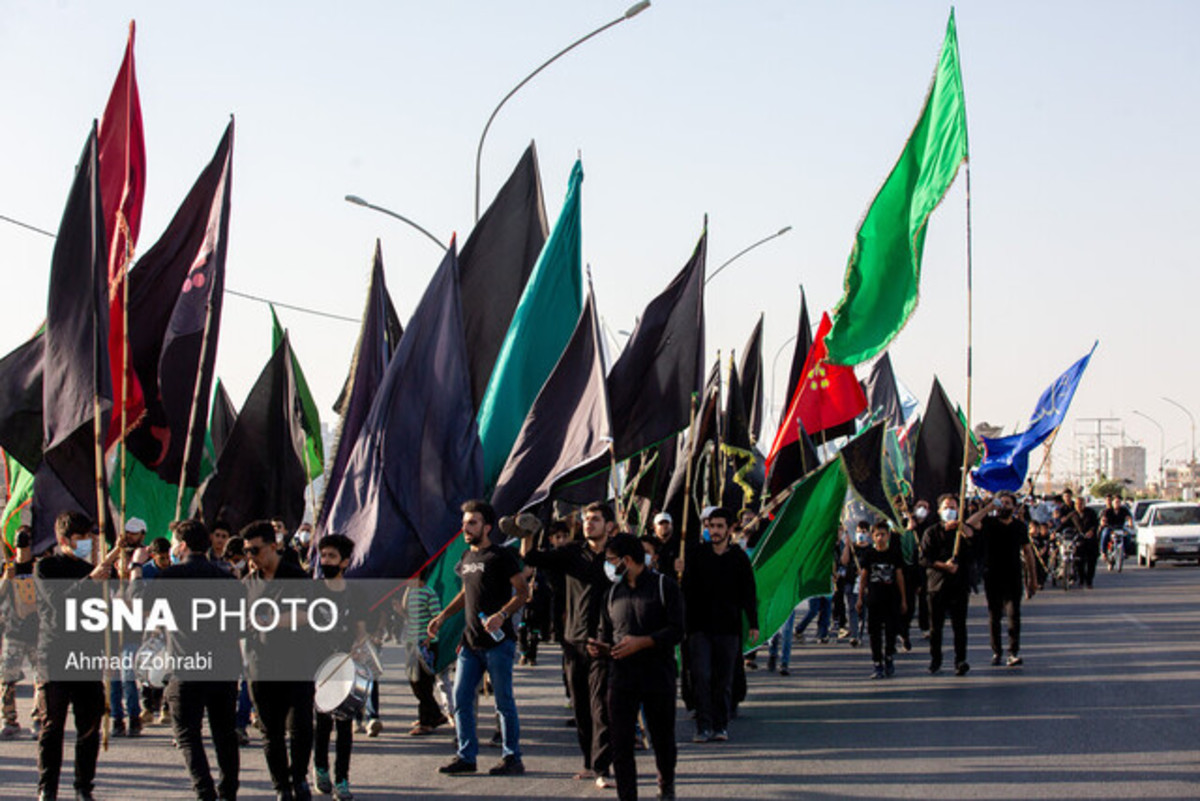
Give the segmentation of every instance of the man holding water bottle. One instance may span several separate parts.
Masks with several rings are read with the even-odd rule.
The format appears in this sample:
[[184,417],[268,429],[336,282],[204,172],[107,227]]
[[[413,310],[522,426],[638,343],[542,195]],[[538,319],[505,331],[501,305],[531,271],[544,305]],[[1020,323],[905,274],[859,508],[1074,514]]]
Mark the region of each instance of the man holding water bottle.
[[455,569],[464,587],[448,606],[429,623],[428,634],[434,638],[444,621],[461,610],[465,610],[465,624],[458,656],[454,691],[457,756],[438,771],[449,775],[475,773],[478,753],[475,713],[475,697],[485,670],[491,679],[503,740],[502,760],[489,770],[490,775],[520,775],[524,773],[519,744],[519,722],[513,692],[513,668],[516,646],[512,617],[526,602],[528,589],[520,560],[514,552],[493,542],[489,536],[498,521],[491,505],[481,500],[470,500],[462,505],[462,535],[467,547]]

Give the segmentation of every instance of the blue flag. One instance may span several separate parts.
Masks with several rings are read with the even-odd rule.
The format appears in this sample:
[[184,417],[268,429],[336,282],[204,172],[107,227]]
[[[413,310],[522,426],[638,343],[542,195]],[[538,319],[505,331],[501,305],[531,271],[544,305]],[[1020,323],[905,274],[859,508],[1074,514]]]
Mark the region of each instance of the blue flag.
[[1040,396],[1027,429],[1021,433],[994,439],[984,438],[986,456],[979,468],[972,473],[973,482],[982,489],[991,492],[1019,490],[1024,482],[1028,467],[1028,454],[1046,439],[1063,421],[1080,380],[1094,352],[1097,342],[1088,353],[1064,372]]
[[327,530],[346,534],[355,544],[349,576],[409,578],[455,537],[461,526],[460,504],[483,493],[483,461],[471,396],[466,347],[463,334],[455,247],[452,243],[439,269],[432,278],[384,374],[346,466],[341,483],[329,507]]

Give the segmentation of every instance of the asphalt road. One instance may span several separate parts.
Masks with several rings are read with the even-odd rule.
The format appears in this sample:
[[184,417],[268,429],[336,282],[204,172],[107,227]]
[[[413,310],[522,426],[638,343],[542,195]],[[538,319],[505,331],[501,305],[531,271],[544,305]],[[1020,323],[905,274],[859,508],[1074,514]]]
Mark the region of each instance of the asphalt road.
[[[871,682],[868,649],[841,644],[796,646],[790,677],[751,672],[748,698],[726,744],[690,744],[691,725],[681,707],[677,731],[680,742],[678,796],[691,799],[908,798],[936,799],[1137,798],[1200,798],[1200,566],[1161,564],[1154,569],[1130,567],[1121,575],[1099,572],[1094,591],[1046,590],[1024,606],[1023,668],[991,668],[982,595],[971,600],[969,676],[928,675],[923,641],[898,658],[896,678]],[[527,775],[517,778],[440,776],[435,769],[454,755],[450,732],[419,739],[406,736],[416,707],[398,669],[383,689],[384,733],[376,739],[357,736],[350,781],[358,799],[543,798],[615,798],[615,793],[570,779],[581,764],[567,717],[555,651],[546,650],[538,667],[518,667],[516,680]],[[164,727],[153,727],[139,740],[115,739],[100,759],[97,798],[192,798],[186,771]],[[35,798],[36,750],[33,741],[0,742],[0,798]],[[259,748],[243,748],[242,799],[273,798]],[[639,756],[642,798],[654,798],[651,759]],[[62,797],[70,797],[70,733]],[[19,700],[24,723],[31,696],[25,686]],[[485,745],[479,764],[485,769],[494,759]]]

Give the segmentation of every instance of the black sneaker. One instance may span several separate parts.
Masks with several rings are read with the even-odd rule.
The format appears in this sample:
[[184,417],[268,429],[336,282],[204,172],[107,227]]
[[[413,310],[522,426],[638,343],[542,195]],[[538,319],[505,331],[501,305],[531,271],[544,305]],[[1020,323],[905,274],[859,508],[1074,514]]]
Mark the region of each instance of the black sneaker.
[[498,776],[512,775],[513,776],[525,774],[525,768],[520,758],[513,756],[506,756],[489,770],[489,775]]
[[767,664],[767,672],[772,673],[776,672],[776,661],[775,657],[769,657]]
[[939,672],[941,668],[943,663],[941,657],[936,657],[931,660],[928,670],[930,674],[935,674]]
[[1001,655],[998,653],[994,653],[991,660],[991,666],[999,666],[1001,663]]
[[112,722],[111,735],[117,737],[124,737],[127,733],[126,722],[122,719],[120,720],[116,720]]
[[894,660],[891,658],[886,658],[884,666],[885,675],[890,678],[895,675],[895,669]]
[[970,666],[967,662],[963,661],[956,664],[955,671],[955,676],[964,676],[970,671]]
[[879,680],[885,677],[884,669],[882,663],[875,663],[875,666],[870,678],[874,680]]
[[676,797],[674,787],[673,785],[659,787],[657,794],[657,799],[660,801],[675,801]]
[[779,670],[779,676],[790,676],[790,671],[788,666],[784,664]]
[[912,645],[910,637],[905,634],[902,638],[902,645],[903,651],[907,653],[912,651]]
[[312,801],[312,795],[310,787],[307,781],[301,781],[293,785],[293,794],[295,801]]
[[1013,654],[1008,658],[1007,665],[1010,667],[1014,667],[1019,666],[1023,664],[1023,659],[1019,655]]
[[474,773],[478,770],[475,762],[469,762],[458,757],[438,769],[440,773],[449,775]]

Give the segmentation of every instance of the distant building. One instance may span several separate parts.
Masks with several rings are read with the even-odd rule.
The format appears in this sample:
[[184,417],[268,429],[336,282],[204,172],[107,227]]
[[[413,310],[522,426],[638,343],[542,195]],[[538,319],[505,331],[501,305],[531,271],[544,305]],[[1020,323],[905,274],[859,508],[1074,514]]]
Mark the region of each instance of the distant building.
[[1130,490],[1143,490],[1146,485],[1146,450],[1143,446],[1131,445],[1125,445],[1111,448],[1110,460],[1111,477],[1124,483]]

